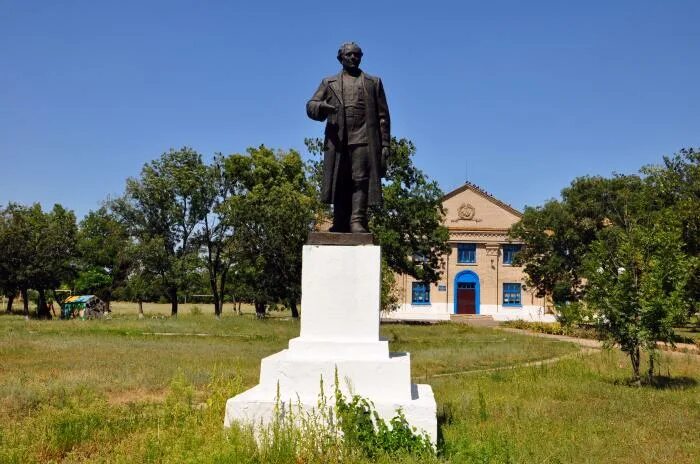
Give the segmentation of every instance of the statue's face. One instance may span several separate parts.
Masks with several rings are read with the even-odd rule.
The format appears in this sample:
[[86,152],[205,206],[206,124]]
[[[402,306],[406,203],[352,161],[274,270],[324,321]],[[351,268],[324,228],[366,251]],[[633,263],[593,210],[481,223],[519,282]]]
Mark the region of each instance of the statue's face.
[[349,47],[344,48],[341,57],[341,64],[345,69],[354,70],[358,68],[360,64],[362,56],[362,52],[360,48],[354,45]]

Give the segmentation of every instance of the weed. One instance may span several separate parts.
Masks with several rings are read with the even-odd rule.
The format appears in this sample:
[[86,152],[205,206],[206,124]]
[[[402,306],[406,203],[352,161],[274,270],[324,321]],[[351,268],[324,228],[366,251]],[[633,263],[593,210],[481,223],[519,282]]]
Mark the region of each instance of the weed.
[[[695,463],[700,453],[697,431],[700,427],[700,357],[661,353],[662,375],[654,387],[628,388],[620,381],[628,376],[627,359],[616,349],[573,356],[545,366],[440,378],[433,374],[508,366],[575,353],[578,348],[570,344],[484,328],[468,328],[453,324],[381,326],[384,336],[390,328],[397,335],[391,343],[392,351],[411,351],[412,372],[429,380],[439,404],[439,447],[437,456],[379,451],[371,459],[360,446],[338,445],[335,435],[312,432],[328,422],[318,404],[314,416],[294,415],[303,426],[278,433],[278,441],[266,448],[256,442],[253,427],[236,426],[224,431],[222,424],[226,399],[258,383],[260,359],[286,347],[289,339],[299,334],[299,323],[281,320],[284,313],[273,313],[263,325],[254,319],[252,312],[240,316],[225,312],[219,322],[212,317],[192,317],[184,305],[179,319],[137,319],[136,304],[124,314],[118,302],[111,321],[25,321],[21,315],[0,317],[0,462],[5,463],[262,463],[359,463],[604,462],[631,463],[656,462]],[[146,314],[169,314],[169,306],[145,305]]]

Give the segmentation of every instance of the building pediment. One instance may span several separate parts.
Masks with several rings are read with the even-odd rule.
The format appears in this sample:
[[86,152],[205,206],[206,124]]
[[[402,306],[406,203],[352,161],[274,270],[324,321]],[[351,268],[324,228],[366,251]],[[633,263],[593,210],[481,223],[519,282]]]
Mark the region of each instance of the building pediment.
[[498,230],[502,234],[506,231],[515,223],[519,221],[522,216],[520,212],[492,196],[474,184],[467,183],[461,187],[447,194],[443,198],[442,204],[446,211],[445,226],[452,230],[479,229],[483,231],[492,230]]

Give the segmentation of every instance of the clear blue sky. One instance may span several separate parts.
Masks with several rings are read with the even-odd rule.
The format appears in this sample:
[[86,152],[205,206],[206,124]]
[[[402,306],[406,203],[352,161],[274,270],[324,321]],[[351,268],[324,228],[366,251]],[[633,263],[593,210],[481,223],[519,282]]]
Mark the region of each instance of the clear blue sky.
[[270,147],[304,149],[303,137],[322,136],[323,125],[306,118],[304,106],[323,76],[337,73],[336,51],[341,41],[354,40],[364,48],[363,70],[384,80],[392,118],[392,135],[411,138],[418,148],[415,162],[447,192],[463,183],[468,165],[469,179],[518,209],[555,197],[576,175],[629,173],[685,146],[700,146],[700,1],[505,1],[405,2],[363,1],[345,2],[123,1],[0,1],[0,204],[41,202],[46,208],[58,201],[81,216],[108,197],[122,194],[126,177],[138,175],[142,165],[172,147],[191,146],[208,158],[215,152],[234,153],[263,143]]

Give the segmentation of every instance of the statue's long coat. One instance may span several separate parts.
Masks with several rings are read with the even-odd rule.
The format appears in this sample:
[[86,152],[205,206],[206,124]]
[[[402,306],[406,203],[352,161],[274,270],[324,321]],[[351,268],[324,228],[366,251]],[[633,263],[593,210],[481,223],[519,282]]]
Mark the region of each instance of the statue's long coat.
[[[327,118],[320,110],[320,102],[325,102],[338,108],[338,112],[328,116],[325,131],[323,170],[323,181],[321,195],[322,201],[329,204],[335,202],[338,183],[338,174],[340,158],[340,152],[345,151],[345,110],[342,98],[342,73],[325,78],[306,106],[307,113],[310,118],[321,122]],[[390,120],[388,108],[382,83],[380,79],[361,72],[361,81],[364,88],[366,115],[366,126],[370,159],[370,166],[368,196],[368,205],[380,204],[382,200],[381,193],[381,177],[386,173],[381,154],[382,147],[390,147]]]

